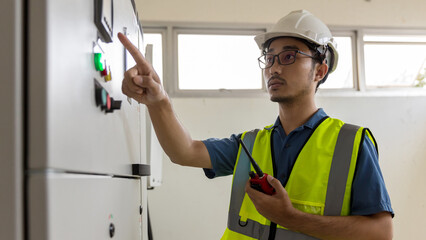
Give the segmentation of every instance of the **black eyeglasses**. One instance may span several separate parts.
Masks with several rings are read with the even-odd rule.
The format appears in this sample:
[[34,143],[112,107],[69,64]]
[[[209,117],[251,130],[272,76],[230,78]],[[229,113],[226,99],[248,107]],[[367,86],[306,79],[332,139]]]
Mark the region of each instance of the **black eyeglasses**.
[[294,63],[295,62],[297,53],[307,56],[311,58],[316,59],[317,58],[313,56],[298,50],[285,50],[275,55],[273,54],[265,54],[263,55],[258,58],[259,66],[262,70],[263,69],[269,68],[274,65],[275,57],[278,57],[278,63],[281,65],[289,65]]

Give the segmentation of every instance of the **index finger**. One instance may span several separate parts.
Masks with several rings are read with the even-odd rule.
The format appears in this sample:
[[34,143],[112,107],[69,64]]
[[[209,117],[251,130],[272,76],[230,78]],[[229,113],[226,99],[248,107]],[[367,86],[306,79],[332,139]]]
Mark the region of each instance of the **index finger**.
[[[145,68],[148,66],[148,63],[141,53],[138,48],[134,46],[130,40],[123,34],[120,31],[117,35],[120,41],[123,45],[129,52],[132,56],[136,63],[137,63],[138,67]],[[144,70],[146,69],[141,69]]]

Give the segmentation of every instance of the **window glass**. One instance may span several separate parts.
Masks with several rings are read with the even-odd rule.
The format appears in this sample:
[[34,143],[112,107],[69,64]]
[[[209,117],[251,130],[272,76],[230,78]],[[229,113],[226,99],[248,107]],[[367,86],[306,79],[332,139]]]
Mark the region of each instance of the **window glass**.
[[337,44],[338,58],[338,64],[336,70],[328,76],[327,80],[318,88],[327,89],[354,88],[353,66],[352,43],[352,39],[348,35],[343,37],[334,37]]
[[364,50],[366,85],[371,88],[378,87],[420,87],[424,85],[424,77],[426,65],[426,38],[417,36],[413,37],[395,36],[364,36]]
[[200,90],[239,89],[262,89],[262,74],[256,59],[260,56],[260,52],[254,40],[254,35],[224,35],[202,34],[178,34],[178,88],[181,90]]

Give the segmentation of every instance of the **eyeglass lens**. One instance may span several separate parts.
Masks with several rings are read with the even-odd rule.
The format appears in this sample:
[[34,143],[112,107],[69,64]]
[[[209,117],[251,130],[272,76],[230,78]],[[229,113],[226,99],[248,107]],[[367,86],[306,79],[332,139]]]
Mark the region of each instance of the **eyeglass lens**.
[[278,57],[279,64],[283,65],[287,65],[291,64],[295,62],[296,55],[296,51],[284,51],[276,55],[271,54],[265,54],[263,57],[264,60],[262,65],[265,68],[271,67],[273,64],[276,56]]

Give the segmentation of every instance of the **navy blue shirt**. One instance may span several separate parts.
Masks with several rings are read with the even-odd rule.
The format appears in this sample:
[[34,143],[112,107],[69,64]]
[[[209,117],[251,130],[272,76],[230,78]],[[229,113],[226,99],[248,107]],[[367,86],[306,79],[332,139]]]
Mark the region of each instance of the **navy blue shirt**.
[[[368,215],[386,211],[394,214],[392,209],[390,200],[379,165],[377,152],[375,146],[368,137],[365,137],[363,143],[359,156],[353,182],[352,190],[351,215]],[[275,123],[271,128],[273,128],[273,146],[276,164],[276,178],[285,186],[298,154],[305,143],[320,120],[328,115],[320,108],[306,123],[292,131],[287,135],[284,130],[278,117]],[[210,178],[229,175],[233,174],[234,167],[237,157],[239,146],[238,140],[242,134],[234,134],[229,138],[220,139],[212,138],[203,141],[209,153],[213,169],[204,169],[206,176]]]

